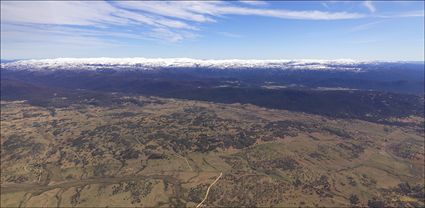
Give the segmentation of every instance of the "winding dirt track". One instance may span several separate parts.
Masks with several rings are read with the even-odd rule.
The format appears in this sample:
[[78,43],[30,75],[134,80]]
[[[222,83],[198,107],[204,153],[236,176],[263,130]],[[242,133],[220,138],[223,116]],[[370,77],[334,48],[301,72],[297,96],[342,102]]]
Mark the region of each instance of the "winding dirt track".
[[184,157],[176,153],[176,156],[180,158],[185,160],[188,167],[189,167],[190,171],[194,171],[193,170],[190,164],[186,158],[187,157]]
[[197,208],[199,208],[206,200],[208,196],[210,190],[213,185],[221,178],[222,174],[222,171],[218,177],[217,177],[213,183],[211,183],[211,184],[208,188],[206,194],[204,198],[196,207]]

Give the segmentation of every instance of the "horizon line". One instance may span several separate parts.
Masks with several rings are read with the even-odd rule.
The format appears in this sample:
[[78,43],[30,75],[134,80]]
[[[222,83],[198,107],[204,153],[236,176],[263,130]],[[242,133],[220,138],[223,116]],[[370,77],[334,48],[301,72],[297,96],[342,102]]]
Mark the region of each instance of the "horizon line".
[[65,57],[43,58],[23,58],[11,59],[5,58],[7,59],[0,58],[1,62],[5,61],[9,62],[22,61],[31,61],[29,60],[37,61],[46,60],[75,59],[75,60],[82,59],[140,59],[153,60],[157,59],[157,60],[161,59],[168,60],[182,60],[187,59],[185,60],[204,61],[298,61],[302,60],[307,61],[342,61],[365,62],[425,62],[425,59],[421,60],[396,60],[392,59],[390,60],[380,59],[376,59],[372,60],[372,59],[367,60],[363,59],[343,58],[336,58],[332,59],[324,58],[296,58],[292,59],[284,58],[267,58],[263,59],[255,58],[202,58],[178,57],[143,57],[139,56],[131,57],[107,57],[104,56],[100,57]]

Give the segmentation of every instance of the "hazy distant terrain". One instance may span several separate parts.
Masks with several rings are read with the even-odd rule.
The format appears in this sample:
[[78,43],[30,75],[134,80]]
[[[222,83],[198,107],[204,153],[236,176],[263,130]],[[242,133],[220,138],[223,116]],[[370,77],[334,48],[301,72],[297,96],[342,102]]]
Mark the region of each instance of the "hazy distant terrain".
[[50,60],[42,62],[8,62],[1,66],[1,206],[72,206],[91,207],[95,206],[194,207],[203,201],[203,205],[214,207],[245,206],[305,207],[320,206],[338,207],[359,206],[425,207],[424,160],[424,63],[382,62],[371,63],[311,61],[295,62],[206,62],[194,63],[190,60],[176,60],[164,63],[160,60],[140,63],[126,62],[120,63]]

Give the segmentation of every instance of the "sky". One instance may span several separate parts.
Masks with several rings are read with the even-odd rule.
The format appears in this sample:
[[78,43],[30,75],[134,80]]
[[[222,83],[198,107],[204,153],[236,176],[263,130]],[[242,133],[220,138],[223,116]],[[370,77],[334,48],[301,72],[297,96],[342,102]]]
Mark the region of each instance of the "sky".
[[80,1],[5,1],[1,0],[1,59],[36,59],[66,57],[135,57],[158,58],[178,58],[182,57],[202,59],[348,59],[361,60],[424,61],[424,1],[253,1]]

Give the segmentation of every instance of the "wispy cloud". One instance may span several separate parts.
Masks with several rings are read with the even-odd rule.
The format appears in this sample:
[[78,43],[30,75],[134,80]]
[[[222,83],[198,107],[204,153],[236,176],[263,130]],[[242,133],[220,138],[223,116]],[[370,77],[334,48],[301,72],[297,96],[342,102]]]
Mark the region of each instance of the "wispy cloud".
[[394,13],[395,12],[389,13],[385,13],[377,15],[373,15],[375,16],[373,17],[386,19],[393,18],[415,18],[420,17],[420,18],[425,16],[425,11],[423,10],[417,10],[413,11],[410,11]]
[[425,11],[423,10],[418,10],[416,11],[412,11],[400,13],[396,15],[393,15],[393,17],[424,17],[425,13]]
[[[12,24],[24,26],[30,26],[43,25],[47,27],[60,26],[91,26],[93,31],[99,30],[101,28],[116,26],[137,25],[141,25],[158,32],[158,37],[169,37],[172,29],[197,31],[197,27],[187,24],[186,22],[155,15],[151,15],[118,8],[107,2],[99,1],[82,2],[72,1],[61,1],[19,2],[5,2],[1,1],[1,21],[2,25]],[[173,37],[165,40],[173,41],[177,39]],[[167,35],[164,35],[159,32],[166,32]]]
[[110,24],[126,24],[126,20],[113,15],[115,8],[105,2],[88,2],[66,1],[1,1],[1,23],[19,23],[42,24],[69,25],[95,25],[107,22]]
[[325,2],[321,2],[321,5],[327,9],[330,9],[330,6]]
[[350,29],[350,32],[356,32],[370,29],[377,25],[386,21],[387,20],[377,20],[379,21],[375,21],[364,24],[359,25],[354,27]]
[[222,2],[210,1],[201,2],[171,1],[121,1],[112,3],[120,9],[130,10],[140,12],[147,14],[156,15],[169,18],[174,18],[187,21],[200,22],[215,22],[209,15],[207,9],[215,7]]
[[376,10],[376,9],[372,1],[364,1],[363,4],[363,6],[367,8],[370,12],[374,13]]
[[315,20],[336,20],[361,18],[365,16],[359,13],[339,12],[327,12],[315,10],[303,10],[299,11],[278,9],[256,8],[240,6],[226,2],[213,1],[199,2],[186,2],[176,1],[166,2],[158,1],[148,2],[126,1],[116,2],[116,4],[123,8],[132,9],[150,13],[189,21],[204,22],[215,22],[217,17],[225,15],[247,15],[271,17],[277,18],[288,19]]
[[[1,25],[19,25],[22,27],[27,27],[42,26],[48,29],[59,26],[69,27],[66,31],[70,32],[70,35],[75,35],[75,26],[82,27],[86,27],[86,32],[92,30],[92,38],[97,35],[102,37],[111,35],[110,31],[106,32],[98,29],[103,28],[123,27],[135,25],[139,25],[144,29],[143,33],[139,31],[139,36],[143,36],[148,39],[156,39],[165,40],[171,42],[177,42],[189,38],[197,37],[197,33],[202,24],[217,22],[220,18],[230,15],[261,16],[273,18],[288,19],[311,20],[338,20],[360,18],[364,17],[364,14],[344,12],[327,12],[315,10],[296,10],[270,9],[262,7],[268,3],[260,1],[227,2],[219,1],[119,1],[115,2],[107,1],[1,1]],[[2,29],[2,38],[10,38],[7,33],[7,29]],[[126,37],[124,30],[113,34]],[[52,30],[47,30],[43,33],[47,35]],[[28,28],[28,32],[34,29]],[[99,34],[100,30],[104,34]]]
[[246,4],[256,6],[264,6],[269,4],[265,1],[257,0],[242,0],[239,2]]

